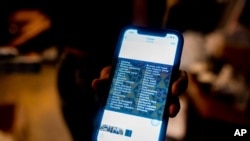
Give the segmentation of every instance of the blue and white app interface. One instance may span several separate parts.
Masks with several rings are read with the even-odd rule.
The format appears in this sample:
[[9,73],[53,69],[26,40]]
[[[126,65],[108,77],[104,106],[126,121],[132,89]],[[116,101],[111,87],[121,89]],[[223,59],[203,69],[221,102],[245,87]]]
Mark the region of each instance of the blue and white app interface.
[[176,50],[178,42],[178,37],[174,34],[167,34],[161,37],[150,35],[146,35],[138,34],[136,29],[132,29],[125,31],[124,36],[122,41],[115,72],[112,82],[107,103],[106,104],[97,138],[98,141],[155,141],[159,140],[159,135],[162,124],[163,114],[166,102],[172,69],[174,63]]

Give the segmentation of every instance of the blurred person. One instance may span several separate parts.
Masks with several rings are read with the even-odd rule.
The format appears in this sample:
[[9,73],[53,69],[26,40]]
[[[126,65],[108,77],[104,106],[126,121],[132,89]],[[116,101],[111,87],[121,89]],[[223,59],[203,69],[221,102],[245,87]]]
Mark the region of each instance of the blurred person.
[[[58,89],[60,97],[62,101],[62,108],[63,116],[72,136],[74,140],[88,140],[92,131],[92,120],[95,115],[95,111],[98,107],[98,102],[95,97],[94,92],[91,86],[93,79],[98,78],[101,70],[106,66],[111,64],[114,50],[118,35],[122,27],[129,24],[134,24],[152,26],[162,26],[161,22],[165,7],[165,0],[157,1],[157,2],[150,0],[145,1],[141,0],[124,0],[122,1],[87,1],[83,3],[76,1],[63,1],[59,3],[55,2],[28,1],[28,3],[12,1],[9,2],[9,13],[15,12],[11,21],[16,24],[11,24],[10,37],[10,45],[15,46],[22,52],[26,52],[43,49],[38,47],[42,42],[34,42],[38,34],[45,38],[45,42],[51,38],[51,31],[54,33],[52,37],[55,37],[63,50],[59,66],[58,77]],[[170,15],[169,23],[166,27],[172,27],[177,30],[179,23],[185,23],[179,21],[175,23],[175,16]],[[22,16],[21,22],[17,21],[14,17],[19,19],[17,15],[23,13],[37,16],[28,16],[28,23],[26,18]],[[36,23],[37,19],[46,19],[44,20],[37,20],[43,24],[42,30],[37,30],[33,23]],[[49,34],[40,34],[44,30],[49,28],[50,26]],[[196,20],[185,20],[192,22]],[[31,32],[34,28],[36,32]],[[192,13],[188,16],[193,16]]]
[[[250,83],[250,67],[246,61],[249,60],[250,46],[249,40],[250,36],[249,27],[249,20],[246,15],[247,10],[249,13],[249,1],[231,1],[229,8],[231,9],[226,9],[224,18],[219,26],[209,33],[203,34],[193,31],[189,31],[184,33],[185,42],[181,67],[189,72],[189,85],[187,91],[187,96],[189,100],[189,105],[190,109],[189,114],[187,134],[186,140],[205,140],[226,139],[230,139],[234,136],[236,129],[243,129],[250,130],[250,91],[249,87]],[[249,139],[249,135],[246,134],[245,137],[234,139]]]
[[[85,13],[78,13],[75,15],[80,15],[74,20],[68,21],[71,26],[67,29],[71,30],[73,36],[69,38],[64,38],[65,41],[69,41],[73,38],[72,44],[67,44],[64,50],[59,68],[58,77],[58,88],[60,96],[62,100],[62,109],[65,121],[70,130],[71,133],[74,140],[86,140],[86,136],[91,135],[92,122],[96,110],[99,106],[100,102],[93,93],[95,93],[91,87],[91,81],[99,76],[100,71],[106,66],[110,65],[112,63],[112,59],[118,36],[121,29],[125,26],[130,24],[134,24],[143,26],[160,27],[162,26],[161,20],[165,7],[165,0],[158,1],[133,0],[129,1],[109,2],[100,2],[100,6],[95,4],[99,9],[96,16],[90,15],[85,16]],[[80,23],[72,22],[84,15],[86,21],[80,21]],[[107,20],[101,20],[94,17],[105,17]],[[77,5],[74,11],[80,11]],[[87,35],[83,41],[82,34]],[[66,36],[72,35],[70,33]],[[108,8],[111,11],[107,11]],[[91,21],[87,20],[91,18]],[[88,24],[92,25],[86,26]],[[84,29],[82,33],[82,29]]]
[[[67,2],[67,1],[56,2],[42,1],[29,1],[26,3],[21,2],[9,1],[7,10],[9,14],[7,20],[10,16],[11,27],[8,33],[9,35],[6,41],[9,41],[7,45],[16,47],[20,52],[25,53],[32,51],[42,51],[44,43],[51,43],[55,39],[57,44],[62,51],[61,59],[59,63],[57,84],[60,98],[62,102],[62,112],[67,126],[72,136],[73,140],[90,140],[92,129],[93,119],[99,104],[94,94],[95,93],[91,86],[93,80],[98,77],[103,68],[111,64],[114,50],[120,30],[126,25],[133,24],[145,26],[161,27],[161,20],[165,6],[165,0],[155,2],[150,0],[146,1],[142,0],[125,0],[123,1],[87,1],[82,4],[82,2],[76,1]],[[170,117],[174,117],[178,111],[178,98],[173,98],[177,100],[177,106],[169,107],[175,111],[170,113]],[[177,95],[186,87],[182,87]]]
[[[150,0],[124,0],[122,1],[90,1],[80,4],[80,2],[72,3],[65,3],[66,7],[60,15],[62,15],[61,20],[66,21],[63,25],[66,29],[67,34],[63,34],[62,39],[64,42],[64,48],[62,54],[61,61],[59,65],[58,78],[58,88],[60,97],[62,101],[62,110],[64,118],[74,140],[92,140],[90,139],[93,129],[93,122],[96,112],[99,107],[100,101],[95,97],[94,92],[91,86],[93,80],[99,77],[101,70],[112,63],[114,51],[121,29],[126,26],[132,24],[146,26],[160,27],[161,24],[159,19],[153,21],[149,18],[155,18],[153,15],[161,16],[164,10],[165,0],[155,2]],[[158,8],[151,7],[153,4],[158,5]],[[93,7],[90,10],[89,7]]]

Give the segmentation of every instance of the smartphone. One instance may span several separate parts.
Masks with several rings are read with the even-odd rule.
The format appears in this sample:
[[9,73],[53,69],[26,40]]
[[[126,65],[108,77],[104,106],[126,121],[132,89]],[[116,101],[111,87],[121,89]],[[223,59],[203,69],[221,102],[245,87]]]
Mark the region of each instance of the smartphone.
[[173,77],[179,69],[181,55],[183,43],[183,37],[181,33],[177,31],[168,29],[156,29],[144,27],[128,26],[121,31],[115,54],[110,77],[110,87],[108,95],[105,102],[103,104],[100,115],[98,119],[98,123],[94,140],[99,141],[161,141],[165,139],[168,120],[168,118],[164,116],[168,109],[168,98],[170,91],[170,87]]

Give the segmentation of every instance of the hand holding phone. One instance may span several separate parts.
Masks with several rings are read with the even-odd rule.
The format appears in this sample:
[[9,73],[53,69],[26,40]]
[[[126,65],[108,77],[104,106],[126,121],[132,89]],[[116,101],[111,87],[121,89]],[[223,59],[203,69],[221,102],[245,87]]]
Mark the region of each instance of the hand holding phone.
[[167,121],[164,113],[168,111],[167,107],[168,105],[168,96],[171,91],[168,87],[171,85],[173,76],[178,72],[183,41],[181,34],[175,31],[162,29],[158,30],[138,27],[128,27],[123,30],[117,48],[112,67],[110,76],[111,80],[109,94],[102,108],[94,140],[102,141],[109,140],[131,140],[135,141],[148,140],[164,140],[167,126]]

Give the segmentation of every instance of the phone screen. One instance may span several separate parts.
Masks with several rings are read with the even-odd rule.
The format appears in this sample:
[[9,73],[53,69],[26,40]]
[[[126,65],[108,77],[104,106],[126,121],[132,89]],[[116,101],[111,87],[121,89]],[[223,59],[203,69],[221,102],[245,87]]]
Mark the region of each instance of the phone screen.
[[167,122],[164,117],[165,107],[167,102],[169,87],[171,81],[172,71],[179,62],[180,52],[178,49],[182,44],[182,38],[174,32],[170,32],[164,31],[163,34],[149,34],[149,32],[140,32],[140,29],[133,28],[129,28],[124,30],[119,43],[119,47],[115,61],[110,90],[102,115],[100,124],[98,129],[97,136],[97,141],[109,141],[113,140],[122,141],[156,141],[161,140],[164,135],[165,137]]

